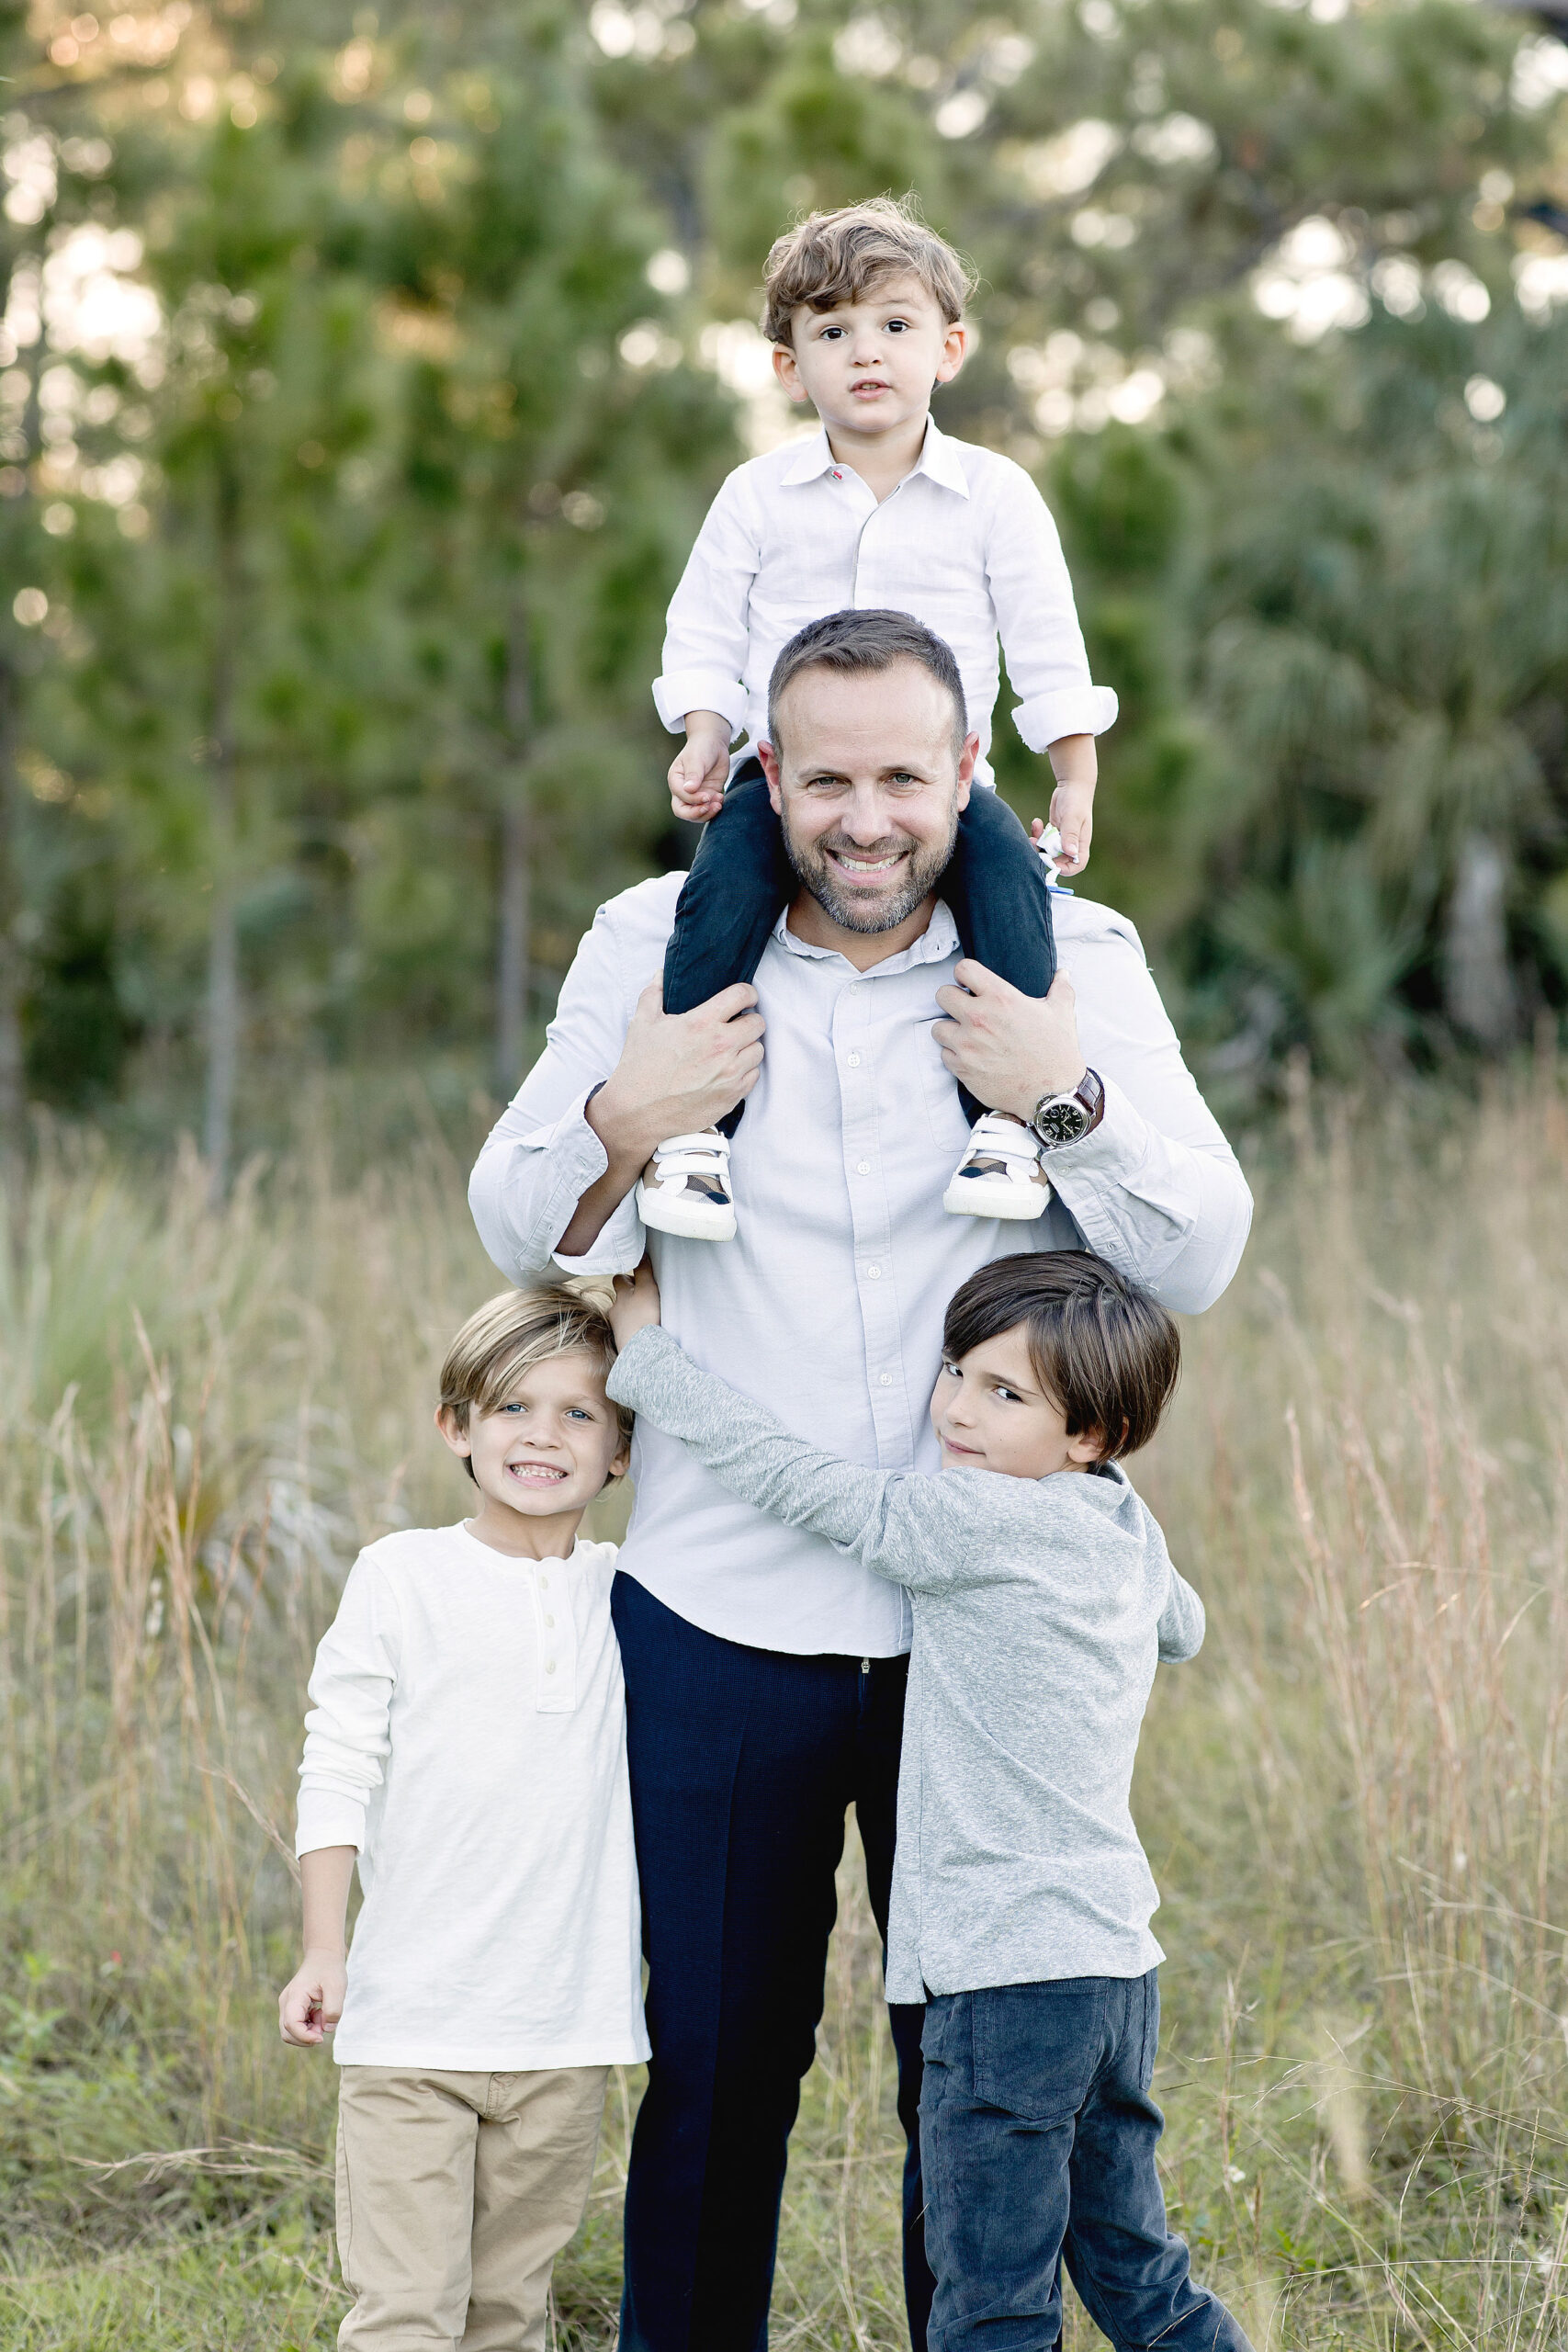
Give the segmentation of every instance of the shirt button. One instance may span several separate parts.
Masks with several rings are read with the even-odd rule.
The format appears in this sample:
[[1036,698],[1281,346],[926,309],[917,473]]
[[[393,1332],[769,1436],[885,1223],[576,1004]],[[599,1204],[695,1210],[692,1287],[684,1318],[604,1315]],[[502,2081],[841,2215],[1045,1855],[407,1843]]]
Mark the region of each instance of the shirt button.
[[878,1264],[872,1264],[867,1267],[866,1271],[868,1278],[874,1280],[880,1278],[882,1270]]
[[879,1385],[886,1386],[892,1385],[893,1376],[887,1373],[883,1373],[879,1377]]
[[862,1160],[857,1163],[857,1171],[863,1176],[872,1172],[872,1163],[866,1160]]
[[545,1626],[548,1629],[553,1629],[556,1622],[553,1614],[546,1614],[544,1621]]
[[850,1053],[847,1057],[847,1066],[852,1069],[860,1067],[862,1057],[857,1053]]
[[541,1575],[538,1580],[540,1590],[547,1589],[548,1584],[548,1578]]
[[556,1663],[553,1659],[546,1662],[546,1672],[552,1675],[556,1670]]

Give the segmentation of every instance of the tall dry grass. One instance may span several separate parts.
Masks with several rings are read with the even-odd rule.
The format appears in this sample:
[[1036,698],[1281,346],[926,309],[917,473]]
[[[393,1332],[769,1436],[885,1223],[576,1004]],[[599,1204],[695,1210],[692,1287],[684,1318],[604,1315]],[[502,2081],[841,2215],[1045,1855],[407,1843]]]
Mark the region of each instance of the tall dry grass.
[[[1258,1164],[1259,1227],[1231,1296],[1190,1330],[1179,1409],[1138,1477],[1211,1609],[1203,1658],[1160,1681],[1145,1737],[1137,1809],[1164,1893],[1168,2184],[1175,2220],[1262,2346],[1548,2347],[1568,2342],[1568,1998],[1562,1806],[1568,1579],[1562,1407],[1568,1387],[1568,1121],[1561,1072],[1544,1065],[1485,1108],[1412,1098],[1374,1108],[1296,1102],[1290,1130]],[[296,1934],[287,1843],[304,1675],[353,1549],[389,1526],[455,1516],[463,1498],[427,1421],[441,1344],[494,1280],[467,1226],[461,1163],[431,1134],[369,1181],[339,1182],[319,1144],[250,1179],[216,1217],[190,1161],[154,1181],[86,1151],[48,1151],[17,1200],[0,1286],[0,2346],[328,2344],[340,2306],[330,2246],[331,2068],[280,2050],[272,2007]],[[902,2343],[897,2256],[897,2150],[874,1937],[852,1858],[790,2183],[774,2341],[878,2348]],[[558,2278],[562,2342],[613,2342],[618,2198],[636,2079],[616,2086],[590,2223]],[[1074,2312],[1068,2346],[1099,2340]]]

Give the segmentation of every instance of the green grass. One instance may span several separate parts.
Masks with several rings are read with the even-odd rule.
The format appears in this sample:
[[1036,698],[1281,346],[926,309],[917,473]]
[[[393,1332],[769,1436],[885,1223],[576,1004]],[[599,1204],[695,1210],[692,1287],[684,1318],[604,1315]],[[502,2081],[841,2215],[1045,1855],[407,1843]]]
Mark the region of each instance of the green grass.
[[[1159,1679],[1141,1756],[1135,1805],[1161,1889],[1167,2194],[1201,2267],[1271,2352],[1568,2346],[1568,2011],[1563,1709],[1568,1702],[1568,1119],[1560,1073],[1544,1068],[1481,1122],[1414,1096],[1353,1115],[1305,1105],[1258,1173],[1260,1221],[1241,1277],[1218,1310],[1188,1328],[1189,1365],[1176,1412],[1137,1476],[1211,1612],[1201,1659]],[[0,1283],[0,2348],[329,2346],[343,2308],[331,2241],[332,2067],[277,2043],[274,1996],[295,1962],[294,1886],[284,1853],[306,1668],[355,1544],[391,1525],[454,1517],[463,1495],[427,1424],[441,1342],[495,1281],[468,1227],[461,1163],[426,1134],[385,1175],[339,1182],[319,1147],[285,1156],[212,1218],[190,1164],[164,1174],[59,1150],[35,1170]],[[852,1834],[818,2050],[794,2147],[774,2309],[774,2346],[896,2347],[904,2342],[897,2271],[898,2139],[875,1953]],[[589,2221],[558,2272],[558,2341],[578,2352],[612,2345],[630,2079],[615,2086]],[[1072,2352],[1100,2340],[1075,2308]]]

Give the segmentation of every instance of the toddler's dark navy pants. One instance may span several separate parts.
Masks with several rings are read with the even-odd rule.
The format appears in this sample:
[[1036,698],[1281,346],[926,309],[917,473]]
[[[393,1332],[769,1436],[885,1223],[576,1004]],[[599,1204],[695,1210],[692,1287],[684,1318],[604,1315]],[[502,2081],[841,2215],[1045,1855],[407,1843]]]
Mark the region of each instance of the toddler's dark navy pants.
[[[668,1013],[687,1012],[732,984],[751,981],[782,909],[797,887],[760,763],[750,758],[735,773],[717,817],[706,826],[680,898],[663,968],[663,1007]],[[1056,969],[1050,896],[1042,863],[1016,813],[994,790],[976,788],[959,820],[954,852],[939,887],[956,923],[962,952],[1033,998],[1047,994]],[[973,1124],[985,1107],[961,1088],[966,1115]],[[735,1133],[744,1104],[718,1123],[727,1134]]]
[[[631,1789],[649,1974],[647,2013],[653,2056],[634,2136],[626,2204],[621,2352],[762,2352],[789,2140],[824,2003],[826,1959],[847,1807],[854,1804],[877,1928],[886,1937],[907,1660],[786,1655],[746,1647],[694,1628],[623,1573],[615,1579],[612,1608],[626,1678]],[[890,2010],[898,2069],[898,2113],[909,2143],[905,2175],[905,2280],[914,2352],[923,2352],[932,2280],[924,2260],[918,2132],[921,2007]]]
[[1247,2336],[1222,2304],[1191,2279],[1187,2245],[1168,2231],[1155,2155],[1164,2120],[1149,2094],[1159,2027],[1157,1972],[1135,1979],[1093,1977],[1021,1984],[930,1998],[925,2015],[919,2126],[925,2169],[927,2243],[938,2281],[930,2324],[930,2352],[1053,2352],[1062,2332],[1060,2274],[1063,2260],[1095,2325],[1122,2352],[1252,2352]]

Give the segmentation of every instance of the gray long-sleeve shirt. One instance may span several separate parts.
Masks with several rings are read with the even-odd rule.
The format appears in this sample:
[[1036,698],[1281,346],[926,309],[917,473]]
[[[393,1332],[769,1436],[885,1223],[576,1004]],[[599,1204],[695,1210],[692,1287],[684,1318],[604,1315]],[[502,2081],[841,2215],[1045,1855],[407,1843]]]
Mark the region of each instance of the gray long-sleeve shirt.
[[1172,1566],[1160,1528],[1117,1466],[1028,1481],[985,1471],[888,1474],[861,1468],[790,1434],[765,1410],[694,1365],[665,1330],[642,1331],[619,1356],[608,1394],[681,1442],[732,1492],[792,1526],[809,1530],[914,1596],[914,1635],[901,1766],[886,1991],[897,2003],[991,1985],[1091,1975],[1140,1976],[1164,1957],[1148,1924],[1159,1898],[1130,1814],[1130,1790],[1137,1740],[1157,1660],[1190,1658],[1203,1640],[1203,1604]]

